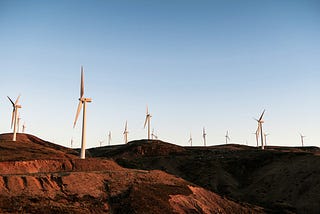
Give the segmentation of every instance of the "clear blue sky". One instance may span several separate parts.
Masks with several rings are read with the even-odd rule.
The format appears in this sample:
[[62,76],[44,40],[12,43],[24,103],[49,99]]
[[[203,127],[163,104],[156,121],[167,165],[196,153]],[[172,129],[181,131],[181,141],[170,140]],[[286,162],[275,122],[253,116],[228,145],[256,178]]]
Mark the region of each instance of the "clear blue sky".
[[265,131],[270,133],[268,144],[300,146],[299,131],[308,136],[304,144],[320,146],[320,96],[320,1],[267,1],[193,1],[189,0],[85,1],[23,1],[1,0],[0,5],[0,132],[10,132],[11,105],[6,99],[7,94],[14,99],[21,92],[21,116],[27,127],[27,132],[68,147],[72,136],[76,147],[80,147],[81,131],[81,116],[75,131],[72,127],[79,96],[80,64],[85,68],[85,96],[93,99],[87,110],[87,147],[98,146],[100,139],[106,141],[108,130],[112,131],[114,145],[124,142],[122,134],[126,119],[129,125],[129,140],[146,138],[146,132],[143,127],[147,103],[152,115],[152,125],[160,139],[181,145],[186,145],[191,131],[195,145],[202,145],[202,126],[206,127],[208,145],[222,144],[227,129],[233,142],[255,144],[254,132],[257,124],[251,117],[258,117],[265,107]]

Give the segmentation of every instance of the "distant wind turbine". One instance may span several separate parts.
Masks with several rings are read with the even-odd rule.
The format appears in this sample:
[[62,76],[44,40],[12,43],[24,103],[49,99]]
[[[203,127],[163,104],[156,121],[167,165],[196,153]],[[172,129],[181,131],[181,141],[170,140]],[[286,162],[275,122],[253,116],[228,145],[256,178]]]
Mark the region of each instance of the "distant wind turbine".
[[190,132],[190,137],[188,141],[190,144],[191,147],[193,142],[193,141],[191,133]]
[[73,147],[73,138],[71,138],[71,143],[70,141],[71,147],[72,149]]
[[110,145],[112,138],[111,131],[109,131],[108,136],[108,144],[110,147]]
[[126,120],[125,127],[124,132],[123,132],[125,143],[126,145],[128,142],[128,132],[129,134],[128,129],[128,125]]
[[307,136],[305,136],[300,133],[299,132],[300,135],[302,147],[304,147],[304,138]]
[[86,104],[92,102],[92,99],[90,98],[85,98],[84,95],[84,75],[83,66],[81,66],[81,75],[80,94],[79,102],[76,115],[73,127],[77,126],[76,125],[76,123],[83,105],[83,113],[82,134],[81,153],[80,157],[81,159],[85,159],[86,141]]
[[264,142],[263,133],[262,124],[264,123],[263,118],[265,111],[266,110],[264,110],[261,115],[259,119],[255,119],[258,123],[258,129],[261,135],[261,144],[263,151],[264,149]]
[[154,129],[152,129],[152,134],[151,135],[152,141],[154,139],[158,139],[158,136],[154,133]]
[[11,129],[12,127],[13,126],[14,126],[13,139],[13,141],[16,141],[17,126],[18,114],[18,109],[22,107],[22,106],[18,104],[20,97],[20,95],[19,95],[14,103],[10,98],[10,97],[7,96],[9,100],[13,106],[13,109],[11,123]]
[[22,125],[22,133],[25,133],[26,126],[24,121],[23,127]]
[[227,145],[229,140],[230,142],[229,132],[230,131],[227,131],[225,136],[226,140],[226,143]]
[[21,132],[20,131],[20,122],[21,120],[20,113],[18,114],[17,123],[17,133]]
[[203,127],[203,134],[204,146],[206,146],[206,134],[207,136],[206,132],[205,127]]
[[267,136],[271,135],[268,133],[264,133],[264,142],[266,147],[267,145]]
[[145,122],[144,125],[144,129],[148,123],[148,140],[150,140],[150,121],[152,116],[151,115],[148,110],[148,106],[147,105],[146,116]]

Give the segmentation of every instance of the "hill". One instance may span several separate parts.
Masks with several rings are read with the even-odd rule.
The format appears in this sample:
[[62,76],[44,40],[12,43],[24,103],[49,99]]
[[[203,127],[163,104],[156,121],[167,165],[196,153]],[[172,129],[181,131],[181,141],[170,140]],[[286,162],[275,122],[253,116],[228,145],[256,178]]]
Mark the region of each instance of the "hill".
[[98,157],[102,157],[111,158],[124,167],[147,170],[151,170],[158,169],[177,176],[211,191],[215,192],[222,196],[236,201],[249,203],[264,207],[268,212],[293,213],[318,213],[320,209],[320,149],[316,147],[268,147],[263,151],[254,147],[250,147],[241,145],[226,145],[207,147],[182,147],[154,140],[152,141],[142,140],[131,142],[125,145],[96,148],[90,150],[91,155]]
[[28,160],[41,159],[52,159],[71,158],[75,158],[79,155],[77,152],[71,149],[55,144],[43,140],[33,135],[21,134],[17,133],[17,139],[14,143],[12,140],[12,134],[0,134],[0,161]]
[[[10,141],[10,134],[0,135],[1,156],[0,167],[0,213],[7,213],[135,213],[236,213],[264,213],[263,209],[249,204],[238,203],[222,197],[213,192],[209,191],[183,179],[158,170],[144,170],[123,168],[113,161],[104,159],[90,158],[83,160],[79,159],[77,152],[42,140],[34,136],[22,134],[17,135],[17,142]],[[171,151],[171,145],[166,145]]]

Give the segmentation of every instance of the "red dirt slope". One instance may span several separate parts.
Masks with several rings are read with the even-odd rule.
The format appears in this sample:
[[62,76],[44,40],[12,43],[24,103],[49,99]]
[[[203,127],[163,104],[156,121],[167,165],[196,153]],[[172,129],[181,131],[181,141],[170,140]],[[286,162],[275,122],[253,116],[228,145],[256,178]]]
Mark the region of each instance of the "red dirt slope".
[[111,160],[106,160],[91,158],[84,160],[78,159],[75,153],[69,149],[49,143],[30,135],[19,135],[17,143],[9,140],[10,135],[0,135],[0,142],[2,158],[0,162],[0,213],[120,213],[162,213],[263,213],[263,209],[245,204],[239,204],[221,197],[214,193],[204,189],[175,176],[157,170],[149,171],[123,168]]
[[12,140],[12,134],[0,134],[0,161],[11,160],[24,160],[45,159],[52,159],[71,158],[75,158],[79,155],[77,152],[71,149],[51,143],[40,139],[32,135],[22,134],[17,133],[17,139],[14,143]]

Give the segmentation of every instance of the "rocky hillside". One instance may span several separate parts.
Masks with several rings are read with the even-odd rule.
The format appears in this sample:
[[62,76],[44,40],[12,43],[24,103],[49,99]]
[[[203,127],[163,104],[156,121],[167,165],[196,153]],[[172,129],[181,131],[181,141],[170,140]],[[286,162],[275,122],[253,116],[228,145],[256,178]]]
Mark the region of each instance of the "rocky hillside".
[[268,147],[263,151],[254,147],[238,145],[227,145],[208,147],[182,147],[158,141],[149,141],[144,140],[131,142],[126,145],[97,148],[89,150],[92,156],[99,157],[111,158],[122,166],[131,168],[147,170],[158,169],[177,176],[211,191],[215,192],[222,196],[236,201],[249,203],[264,207],[268,212],[283,213],[318,213],[320,209],[320,149],[316,147],[305,147],[301,148],[285,147]]
[[[159,170],[151,170],[129,169],[120,166],[112,160],[93,158],[82,160],[77,157],[77,153],[72,150],[47,142],[30,135],[19,134],[17,142],[10,141],[10,134],[0,135],[1,156],[0,167],[0,213],[130,213],[231,213],[264,213],[263,209],[249,204],[239,203],[227,199],[183,179]],[[163,152],[162,155],[170,155]]]

